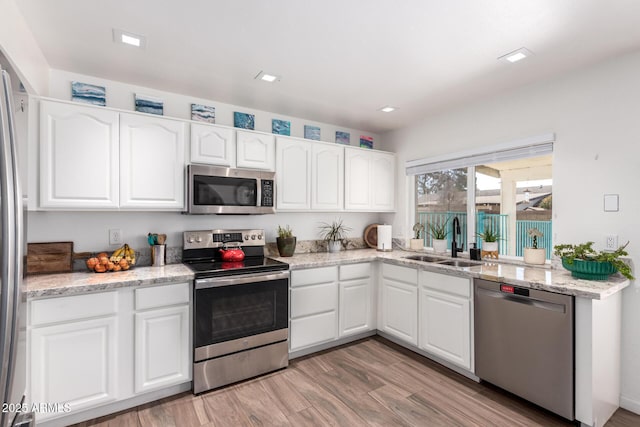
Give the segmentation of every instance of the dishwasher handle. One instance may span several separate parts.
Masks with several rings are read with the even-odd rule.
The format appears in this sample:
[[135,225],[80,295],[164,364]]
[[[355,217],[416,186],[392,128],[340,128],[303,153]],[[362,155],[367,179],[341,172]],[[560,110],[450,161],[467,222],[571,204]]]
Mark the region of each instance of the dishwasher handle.
[[531,297],[515,294],[508,294],[479,287],[476,291],[480,294],[493,298],[500,299],[515,303],[523,304],[550,311],[561,313],[566,313],[566,305],[545,301]]

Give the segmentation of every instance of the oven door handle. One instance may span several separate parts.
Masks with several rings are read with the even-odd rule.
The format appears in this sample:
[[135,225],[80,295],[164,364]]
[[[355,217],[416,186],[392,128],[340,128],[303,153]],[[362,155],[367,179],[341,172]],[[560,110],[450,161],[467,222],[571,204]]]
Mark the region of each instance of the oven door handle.
[[289,271],[279,271],[281,272],[269,273],[258,273],[235,276],[218,278],[196,279],[195,282],[195,290],[226,286],[237,285],[270,281],[285,279],[289,279],[290,275]]

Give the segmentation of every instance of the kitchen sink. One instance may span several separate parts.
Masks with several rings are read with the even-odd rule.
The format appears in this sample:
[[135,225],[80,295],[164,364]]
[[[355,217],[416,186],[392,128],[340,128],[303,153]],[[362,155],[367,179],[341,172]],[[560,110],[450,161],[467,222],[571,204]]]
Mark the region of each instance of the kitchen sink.
[[447,260],[446,258],[438,257],[427,255],[412,255],[414,256],[410,256],[404,257],[407,259],[425,262],[439,263],[440,262]]
[[483,263],[464,260],[446,260],[448,261],[439,262],[438,264],[442,265],[446,265],[458,267],[471,267],[480,265]]

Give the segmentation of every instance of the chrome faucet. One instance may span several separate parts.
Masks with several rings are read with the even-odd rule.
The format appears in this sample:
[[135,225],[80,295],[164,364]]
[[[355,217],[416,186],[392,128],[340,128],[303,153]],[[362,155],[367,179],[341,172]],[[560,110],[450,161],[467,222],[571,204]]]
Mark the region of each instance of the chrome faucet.
[[455,258],[456,257],[458,252],[462,252],[463,250],[463,246],[462,244],[459,248],[457,245],[456,235],[461,236],[461,230],[459,220],[457,216],[455,216],[453,222],[453,232],[451,252],[451,256]]

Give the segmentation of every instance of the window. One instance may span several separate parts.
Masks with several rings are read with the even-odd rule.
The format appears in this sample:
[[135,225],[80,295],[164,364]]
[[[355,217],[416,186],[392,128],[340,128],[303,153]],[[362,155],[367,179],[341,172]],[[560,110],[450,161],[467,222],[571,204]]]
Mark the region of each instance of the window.
[[[538,239],[538,247],[545,248],[547,258],[551,258],[552,246],[552,138],[543,135],[531,148],[518,146],[523,141],[514,143],[507,149],[476,153],[463,153],[446,158],[426,159],[407,163],[407,174],[415,174],[415,191],[416,221],[424,225],[425,231],[423,238],[425,247],[433,247],[433,236],[429,233],[430,227],[446,225],[447,248],[451,248],[453,218],[458,216],[461,226],[461,236],[456,236],[458,242],[462,242],[464,250],[468,251],[470,243],[482,247],[482,240],[479,235],[489,230],[499,235],[498,245],[500,255],[522,256],[524,247],[532,246],[532,240],[526,231],[535,227],[543,233],[543,237]],[[437,169],[450,165],[457,167]],[[466,162],[466,167],[460,166]]]

